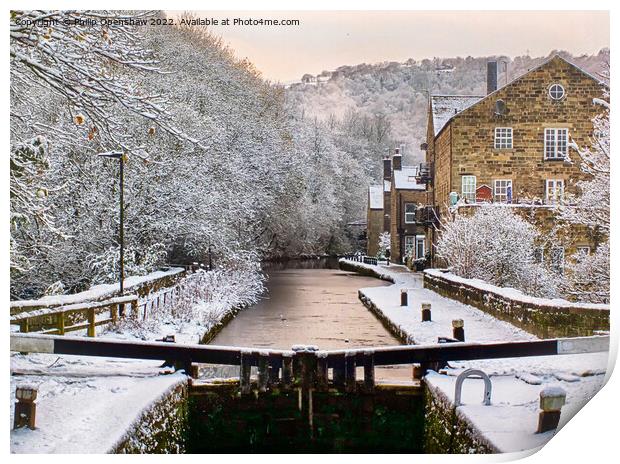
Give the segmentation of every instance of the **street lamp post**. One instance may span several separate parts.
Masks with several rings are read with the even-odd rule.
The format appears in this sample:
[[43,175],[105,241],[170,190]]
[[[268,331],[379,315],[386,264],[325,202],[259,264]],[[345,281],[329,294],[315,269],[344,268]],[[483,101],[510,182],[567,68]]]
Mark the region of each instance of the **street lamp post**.
[[[123,152],[117,151],[111,151],[113,152],[100,153],[98,156],[119,160],[119,194],[120,205],[119,210],[119,241],[120,251],[119,274],[119,283],[120,295],[123,295],[124,291],[124,165],[125,157]],[[120,313],[122,316],[124,305],[121,305],[121,309]]]
[[212,248],[214,248],[216,246],[212,244],[209,244],[208,249],[208,259],[209,271],[211,271],[213,270],[212,259]]

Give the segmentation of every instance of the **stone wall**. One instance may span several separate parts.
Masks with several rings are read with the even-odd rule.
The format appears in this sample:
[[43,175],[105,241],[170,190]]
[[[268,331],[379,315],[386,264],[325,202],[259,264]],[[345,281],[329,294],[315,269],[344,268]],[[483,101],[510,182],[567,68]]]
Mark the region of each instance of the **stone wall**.
[[151,454],[184,453],[186,449],[186,441],[188,422],[188,386],[187,381],[182,381],[173,387],[155,402],[137,418],[125,435],[110,451],[111,453],[128,454]]
[[376,256],[379,248],[378,246],[379,236],[383,231],[384,213],[384,209],[373,209],[367,208],[367,256]]
[[424,287],[444,296],[475,307],[497,318],[508,322],[541,338],[591,336],[597,331],[609,331],[609,306],[583,303],[571,303],[564,300],[554,300],[530,297],[514,290],[495,287],[496,291],[491,290],[491,286],[480,281],[460,278],[448,273],[444,274],[435,269],[424,271]]
[[424,439],[424,452],[431,454],[465,454],[498,453],[497,449],[485,439],[484,435],[476,430],[469,422],[459,415],[452,402],[439,390],[425,382],[425,416]]

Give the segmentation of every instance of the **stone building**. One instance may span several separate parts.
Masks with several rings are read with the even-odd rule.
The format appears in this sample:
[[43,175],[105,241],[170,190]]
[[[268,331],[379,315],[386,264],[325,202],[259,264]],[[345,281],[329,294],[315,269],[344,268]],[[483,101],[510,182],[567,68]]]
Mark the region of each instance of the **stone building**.
[[427,207],[419,210],[419,220],[426,223],[429,244],[437,243],[441,220],[458,209],[476,208],[482,203],[499,203],[508,205],[527,217],[542,230],[549,233],[551,244],[547,250],[540,250],[540,254],[562,266],[564,257],[578,251],[590,252],[601,240],[595,231],[559,224],[556,218],[558,205],[564,205],[564,194],[579,194],[576,183],[585,176],[580,167],[576,152],[571,146],[571,141],[580,146],[588,146],[593,129],[592,118],[601,111],[592,100],[601,97],[604,83],[559,56],[555,56],[497,90],[497,62],[489,62],[487,72],[487,96],[457,96],[435,95],[429,99],[427,141],[422,147],[426,152],[426,162],[419,166],[418,181],[426,184]]
[[384,212],[383,189],[383,185],[370,185],[368,193],[367,224],[367,256],[376,256],[378,251],[378,243],[380,234],[384,231]]
[[396,263],[404,263],[407,256],[413,259],[423,258],[428,248],[426,243],[424,226],[418,223],[416,216],[417,208],[426,204],[425,184],[417,182],[419,166],[402,166],[402,155],[397,148],[392,158],[392,169],[390,183],[390,225],[389,229],[391,238],[391,260]]

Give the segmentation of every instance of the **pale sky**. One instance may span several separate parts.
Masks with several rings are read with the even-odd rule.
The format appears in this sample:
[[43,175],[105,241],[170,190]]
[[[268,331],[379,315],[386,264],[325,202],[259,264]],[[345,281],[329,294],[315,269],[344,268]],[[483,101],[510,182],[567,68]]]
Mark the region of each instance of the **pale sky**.
[[[210,29],[233,48],[239,58],[249,58],[267,79],[284,82],[299,80],[304,73],[317,74],[324,70],[332,70],[342,65],[439,57],[501,55],[514,56],[528,53],[532,56],[545,56],[555,49],[566,50],[574,54],[595,53],[604,47],[609,47],[609,14],[605,11],[469,11],[460,12],[438,11],[250,11],[199,11],[194,14],[203,18],[230,19],[231,26],[214,26]],[[300,26],[232,26],[233,18],[300,19]]]

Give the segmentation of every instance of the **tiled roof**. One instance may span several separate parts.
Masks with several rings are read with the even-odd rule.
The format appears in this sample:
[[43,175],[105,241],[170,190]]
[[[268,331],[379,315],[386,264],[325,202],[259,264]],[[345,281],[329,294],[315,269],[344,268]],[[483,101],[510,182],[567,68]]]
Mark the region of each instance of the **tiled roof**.
[[469,96],[447,95],[433,95],[431,98],[431,105],[433,121],[434,135],[436,136],[450,119],[455,115],[476,103],[485,96]]

